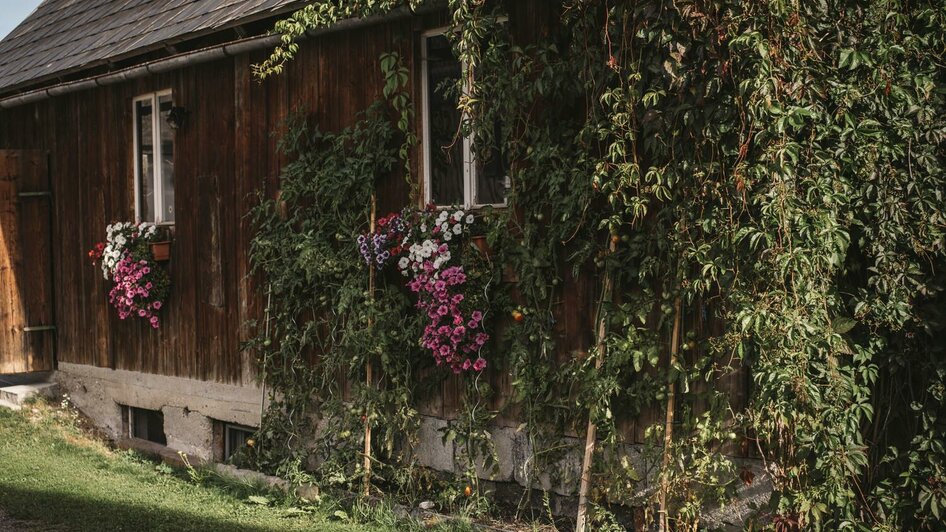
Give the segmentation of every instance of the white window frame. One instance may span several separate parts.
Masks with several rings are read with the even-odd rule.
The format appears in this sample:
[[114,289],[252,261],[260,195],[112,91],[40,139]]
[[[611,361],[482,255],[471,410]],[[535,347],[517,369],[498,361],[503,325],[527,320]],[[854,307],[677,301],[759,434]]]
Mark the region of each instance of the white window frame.
[[[422,125],[424,196],[424,205],[432,203],[431,156],[432,152],[430,124],[428,69],[428,38],[444,34],[450,30],[449,25],[422,32],[421,36],[422,90]],[[503,203],[489,204],[479,204],[474,202],[477,196],[477,173],[473,150],[473,137],[464,135],[462,139],[463,173],[463,209],[476,209],[488,207],[501,208],[508,206],[508,201],[504,198]],[[509,191],[510,179],[506,174],[505,179],[505,189]],[[441,208],[448,208],[452,205],[435,205]],[[461,63],[461,74],[465,69],[465,65]],[[467,88],[466,81],[464,81],[464,92]],[[499,22],[505,22],[504,16]]]
[[171,88],[139,96],[133,99],[132,106],[133,128],[135,213],[136,222],[142,222],[141,213],[141,160],[139,148],[139,143],[137,103],[146,101],[150,102],[152,107],[152,137],[154,146],[153,173],[154,206],[155,220],[151,221],[157,225],[173,225],[175,221],[167,221],[163,219],[164,211],[163,166],[161,162],[163,158],[160,131],[160,117],[159,98],[163,96],[171,96],[173,105],[173,96]]

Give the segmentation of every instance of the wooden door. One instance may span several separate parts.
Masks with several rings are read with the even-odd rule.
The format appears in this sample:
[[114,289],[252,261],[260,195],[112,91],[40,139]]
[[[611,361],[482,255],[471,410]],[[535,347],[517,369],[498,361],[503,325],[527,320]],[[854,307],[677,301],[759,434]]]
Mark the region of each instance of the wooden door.
[[53,370],[55,355],[55,332],[52,282],[51,217],[52,200],[46,152],[37,150],[0,150],[0,374],[22,373]]

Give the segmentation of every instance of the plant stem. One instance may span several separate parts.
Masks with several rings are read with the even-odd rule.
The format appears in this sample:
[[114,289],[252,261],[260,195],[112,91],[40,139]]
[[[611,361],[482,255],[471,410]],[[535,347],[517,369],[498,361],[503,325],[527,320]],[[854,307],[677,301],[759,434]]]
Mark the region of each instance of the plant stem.
[[[581,475],[580,480],[578,512],[576,526],[576,532],[585,532],[588,520],[587,509],[591,480],[591,468],[596,442],[597,427],[593,420],[592,412],[589,412],[589,416]],[[598,308],[597,325],[597,357],[595,363],[596,370],[601,368],[604,361],[606,346],[607,321],[603,308],[606,301],[610,300],[613,287],[613,281],[610,270],[606,269],[602,283],[601,297]],[[609,253],[614,251],[616,245],[612,242],[609,249]]]
[[[268,370],[268,361],[269,349],[264,349],[263,362],[260,370],[261,378],[260,413],[259,427],[262,428],[265,411],[266,387],[266,373]],[[272,288],[270,284],[267,289],[267,301],[265,313],[265,328],[264,339],[270,339],[270,313],[272,301]],[[263,443],[263,439],[259,437],[259,448],[258,452],[261,454]]]
[[[364,492],[365,496],[370,495],[371,477],[371,443],[372,437],[370,413],[370,404],[366,404],[365,415],[364,454]],[[368,317],[368,328],[371,329],[373,325],[373,304],[375,297],[375,281],[376,271],[373,259],[369,265],[369,299],[372,304]],[[371,235],[375,233],[376,217],[376,194],[372,192],[371,199],[371,206],[369,224],[369,230]],[[371,388],[373,381],[373,369],[370,352],[368,352],[366,362],[366,387]]]
[[668,375],[673,377],[668,379],[668,397],[667,401],[663,456],[662,458],[659,509],[658,513],[659,521],[658,531],[665,532],[669,530],[669,522],[667,514],[667,497],[669,489],[669,479],[667,471],[670,463],[675,404],[676,378],[673,372],[676,365],[679,352],[679,342],[681,322],[681,308],[682,304],[680,296],[677,296],[674,305],[674,321],[671,342],[671,346]]

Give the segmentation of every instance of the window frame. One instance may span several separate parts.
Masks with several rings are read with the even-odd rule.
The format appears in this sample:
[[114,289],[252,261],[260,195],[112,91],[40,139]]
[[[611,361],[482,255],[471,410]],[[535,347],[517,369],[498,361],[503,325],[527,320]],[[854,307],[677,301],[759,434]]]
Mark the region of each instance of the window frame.
[[237,431],[249,433],[247,439],[252,438],[255,433],[260,429],[234,423],[222,422],[223,426],[222,437],[223,435],[223,461],[229,460],[238,449],[232,449],[230,443],[230,431]]
[[[161,445],[167,445],[167,433],[165,427],[164,411],[131,406],[132,405],[123,405],[123,418],[125,436],[129,438],[152,442]],[[136,433],[139,427],[135,420],[138,415],[145,416],[153,416],[161,421],[160,440],[155,440],[150,438],[151,433],[150,426],[147,434],[143,437],[136,436]]]
[[[431,195],[432,191],[431,170],[432,151],[429,102],[428,51],[428,38],[446,34],[451,29],[447,25],[421,32],[421,80],[422,126],[424,197],[424,205],[432,203]],[[473,147],[474,135],[462,135],[463,177],[463,209],[504,208],[508,206],[508,196],[504,196],[503,203],[476,203],[477,193],[477,162],[474,158]],[[506,174],[504,184],[507,193],[509,189],[510,176]],[[453,206],[434,204],[438,208],[448,208]],[[464,63],[461,60],[461,76],[465,69]],[[464,93],[469,87],[464,79]],[[498,22],[506,22],[505,16]]]
[[147,222],[157,225],[173,226],[175,221],[164,221],[164,190],[162,157],[163,157],[160,132],[160,114],[159,99],[164,96],[169,96],[173,105],[173,89],[165,89],[134,97],[132,103],[133,135],[135,218],[137,223],[142,223],[141,186],[141,166],[140,143],[138,123],[139,119],[137,106],[139,102],[150,102],[152,107],[152,136],[154,147],[153,162],[153,176],[154,206],[155,219]]

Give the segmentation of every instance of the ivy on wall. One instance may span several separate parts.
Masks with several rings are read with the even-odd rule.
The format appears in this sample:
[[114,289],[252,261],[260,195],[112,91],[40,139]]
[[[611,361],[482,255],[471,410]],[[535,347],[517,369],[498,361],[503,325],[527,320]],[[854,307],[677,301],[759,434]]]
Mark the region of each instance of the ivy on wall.
[[[513,42],[501,3],[452,0],[447,4],[455,31],[448,33],[464,65],[463,134],[474,134],[478,151],[499,145],[511,164],[510,208],[483,216],[495,260],[519,273],[515,290],[496,282],[489,299],[497,310],[521,312],[524,319],[498,337],[492,359],[512,373],[516,404],[535,453],[529,481],[558,461],[568,430],[583,434],[589,417],[604,445],[596,456],[591,483],[599,520],[612,502],[667,511],[667,525],[680,530],[699,527],[706,503],[731,496],[735,466],[725,455],[733,440],[750,441],[773,481],[774,493],[758,522],[777,528],[935,529],[946,500],[944,313],[946,81],[946,12],[934,2],[801,2],[566,0],[553,35],[538,43]],[[385,94],[400,120],[394,125],[376,107],[345,133],[323,135],[295,126],[283,143],[297,159],[284,170],[282,200],[291,207],[283,218],[277,201],[264,199],[255,216],[260,227],[252,257],[271,287],[270,331],[255,344],[277,397],[264,424],[259,463],[278,469],[311,452],[301,440],[315,400],[337,425],[322,432],[320,475],[355,478],[361,415],[372,416],[382,434],[381,479],[402,487],[414,473],[409,448],[419,423],[416,408],[436,374],[424,371],[415,329],[402,323],[413,304],[397,281],[381,277],[375,294],[367,294],[368,273],[350,242],[367,227],[373,182],[411,154],[410,103],[396,87],[408,83],[388,58]],[[285,41],[257,70],[261,77],[280,73],[306,30],[424,2],[314,2],[276,26]],[[566,284],[583,275],[596,284],[596,319],[585,339],[593,351],[561,363],[552,309]],[[647,428],[649,474],[625,458],[615,412],[666,411]],[[486,428],[495,413],[467,407],[451,433],[470,442],[470,463],[490,453]],[[752,372],[751,398],[735,412],[725,391],[715,385],[742,365]],[[343,392],[335,376],[347,372],[356,383],[370,357],[380,362],[383,382]],[[628,489],[642,480],[660,487],[650,492]],[[471,387],[467,405],[479,404],[483,394]]]

